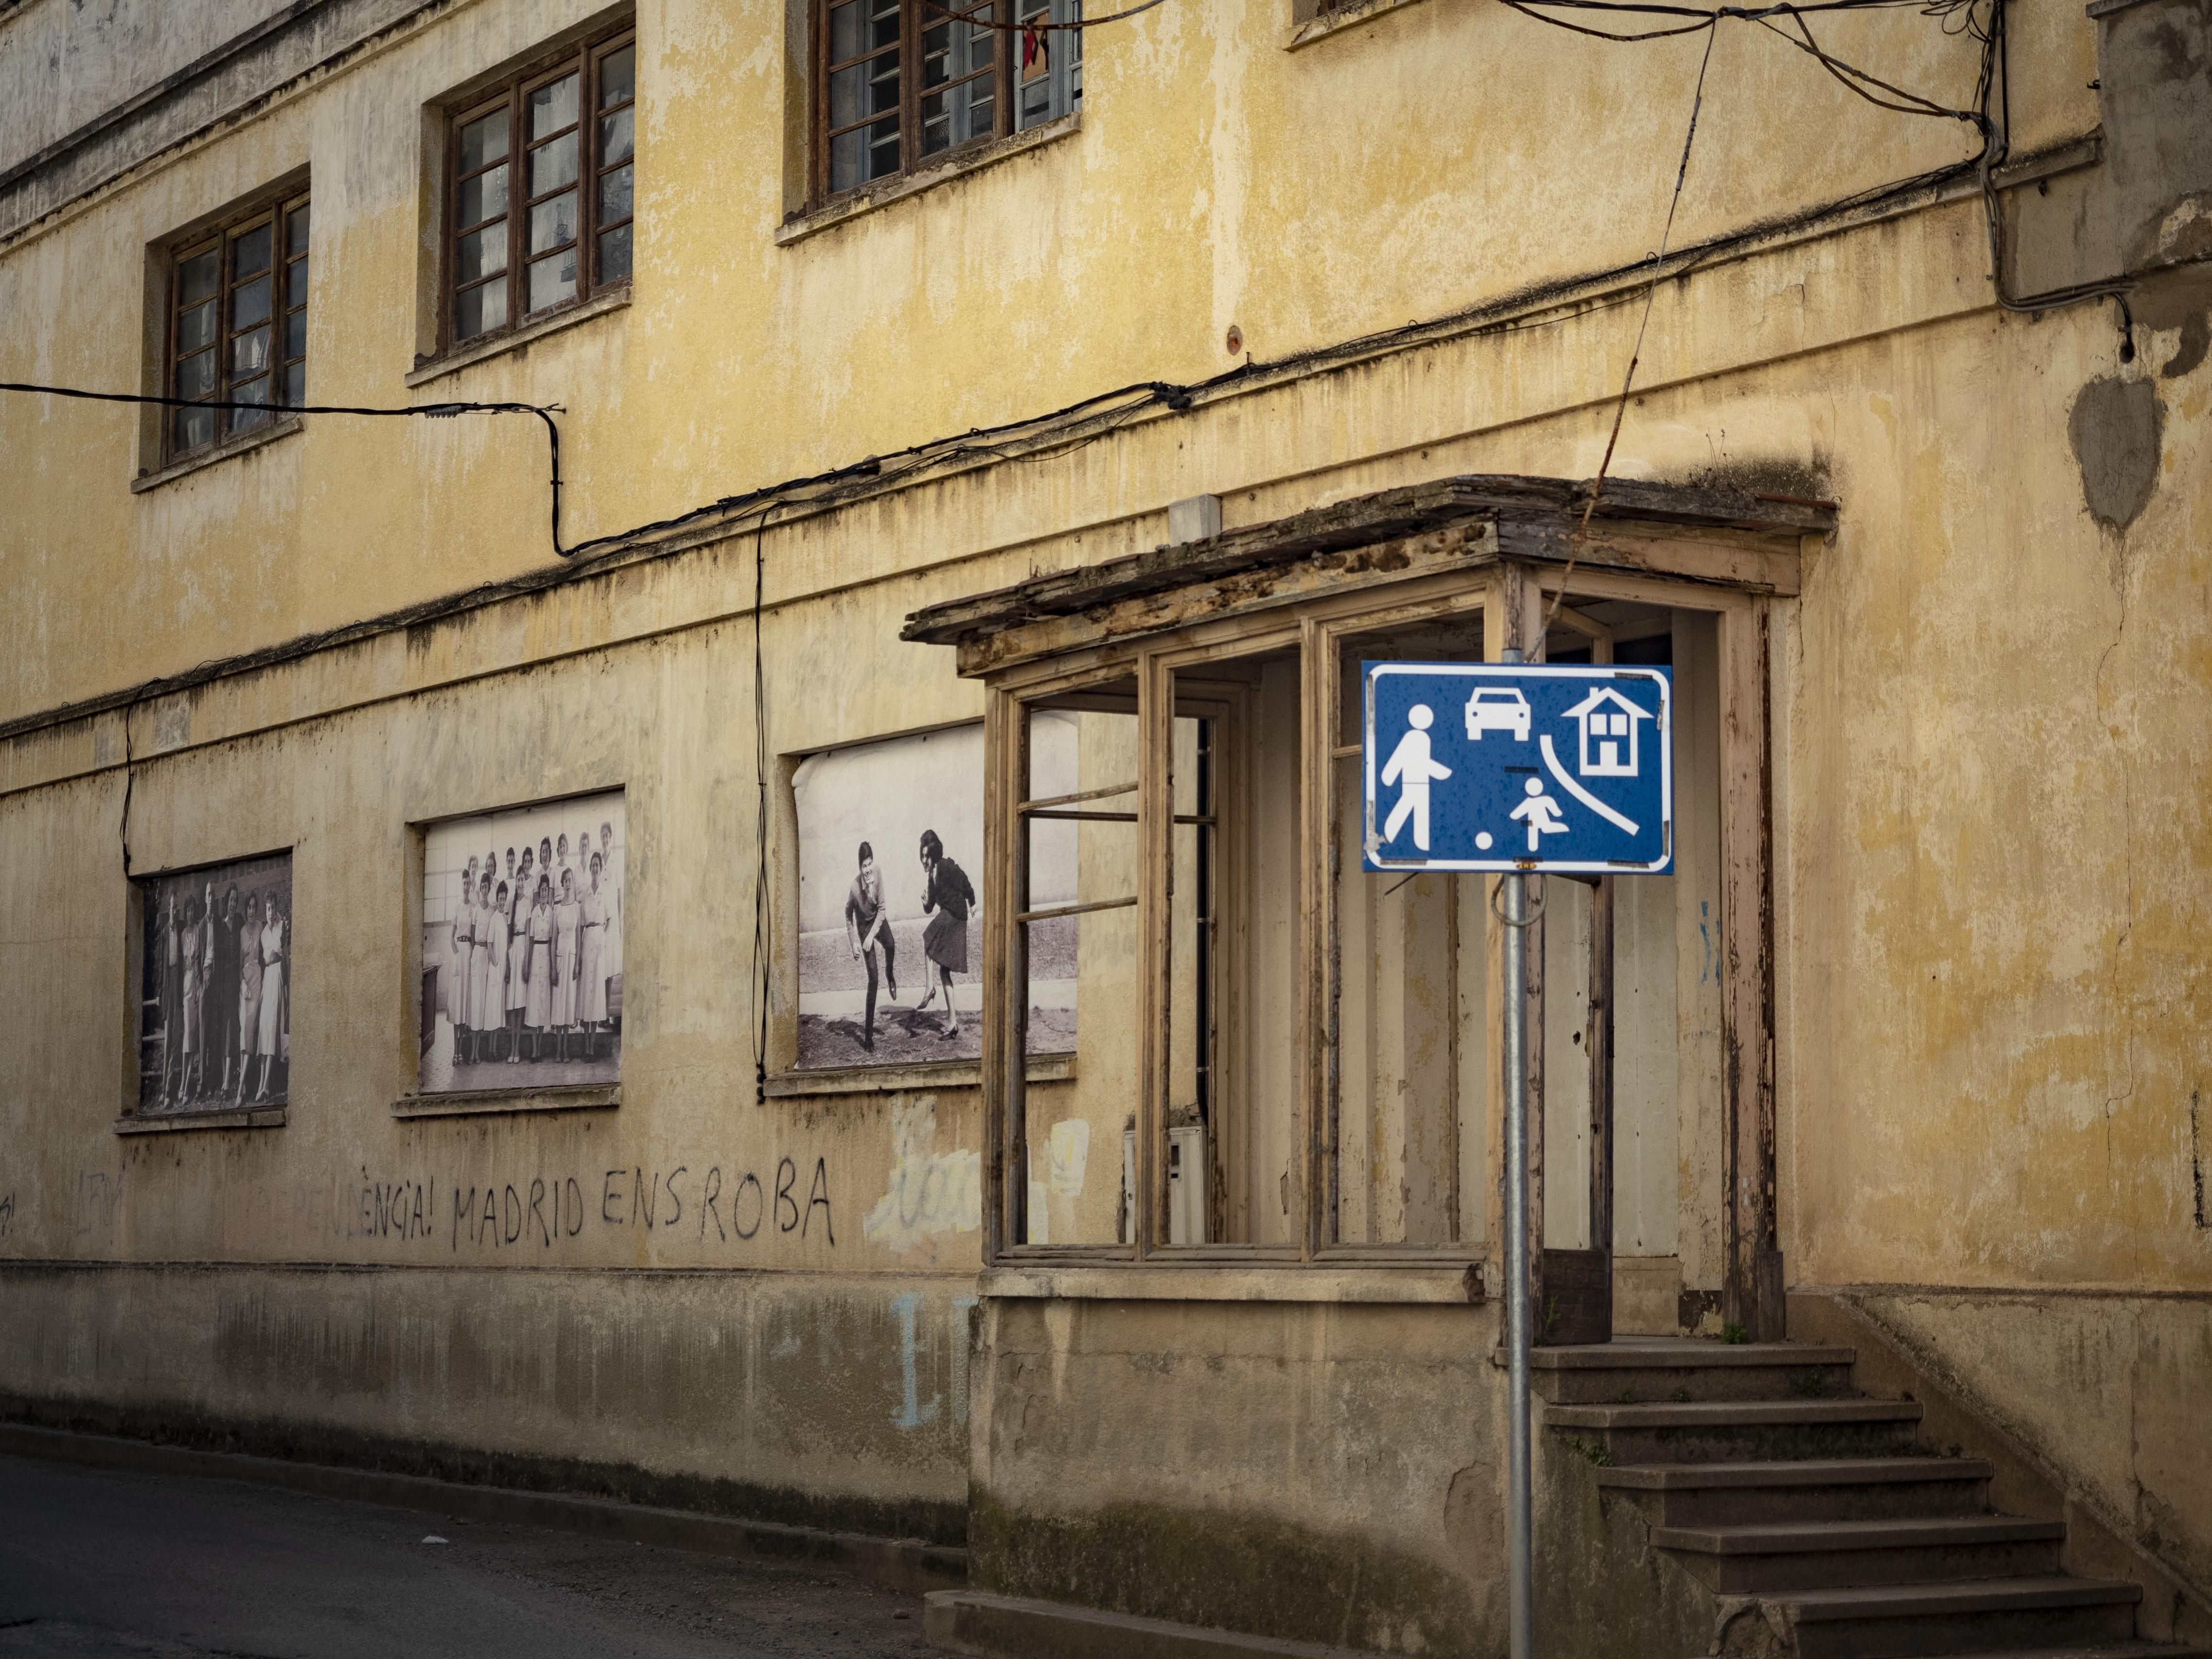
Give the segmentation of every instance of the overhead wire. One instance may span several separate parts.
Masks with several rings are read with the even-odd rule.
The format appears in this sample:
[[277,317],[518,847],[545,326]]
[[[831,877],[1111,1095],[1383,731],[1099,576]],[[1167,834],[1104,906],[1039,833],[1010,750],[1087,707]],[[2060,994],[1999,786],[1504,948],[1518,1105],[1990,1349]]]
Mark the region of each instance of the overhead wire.
[[[2020,314],[2032,313],[2106,297],[2117,303],[2122,362],[2133,360],[2132,316],[2126,300],[2134,285],[2126,280],[2097,281],[2019,296],[2007,291],[2003,255],[2002,213],[1994,175],[2008,154],[2010,123],[2006,0],[1785,0],[1769,6],[1684,7],[1660,0],[1500,0],[1500,3],[1553,27],[1600,39],[1631,43],[1713,30],[1728,20],[1757,23],[1814,58],[1848,91],[1878,107],[1905,114],[1951,118],[1975,127],[1980,140],[1977,154],[1960,167],[1977,173],[1982,198],[1994,296],[2001,309]],[[1955,108],[1892,83],[1828,51],[1814,36],[1806,18],[1824,13],[1903,10],[1936,20],[1946,35],[1969,37],[1981,45],[1973,106]],[[1630,33],[1587,27],[1549,14],[1554,11],[1684,19],[1680,25]],[[1778,20],[1787,20],[1796,28],[1794,36]]]
[[1708,33],[1698,74],[1683,149],[1658,248],[1653,256],[1654,273],[1645,293],[1644,308],[1606,447],[1569,550],[1569,556],[1557,589],[1538,630],[1537,644],[1546,637],[1563,601],[1607,477],[1622,427],[1659,283],[1663,279],[1665,258],[1683,191],[1705,99],[1706,80],[1717,34],[1716,28]]

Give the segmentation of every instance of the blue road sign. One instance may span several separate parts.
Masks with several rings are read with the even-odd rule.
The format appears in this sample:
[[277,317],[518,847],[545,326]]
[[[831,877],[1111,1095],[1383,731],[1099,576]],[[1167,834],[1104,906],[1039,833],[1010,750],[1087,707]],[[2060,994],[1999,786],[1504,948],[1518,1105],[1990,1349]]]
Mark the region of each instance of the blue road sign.
[[1364,661],[1364,868],[1375,872],[1430,870],[1665,873],[1672,866],[1671,671],[1664,667]]

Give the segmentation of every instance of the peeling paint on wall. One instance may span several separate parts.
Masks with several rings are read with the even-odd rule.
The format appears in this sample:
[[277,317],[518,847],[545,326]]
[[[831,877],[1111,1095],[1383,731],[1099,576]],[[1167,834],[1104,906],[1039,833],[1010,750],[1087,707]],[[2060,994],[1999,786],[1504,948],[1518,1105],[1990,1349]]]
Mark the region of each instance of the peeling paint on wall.
[[894,1158],[888,1190],[862,1220],[866,1241],[904,1254],[946,1232],[975,1232],[981,1226],[980,1153],[963,1148],[941,1153],[934,1152],[936,1097],[932,1093],[907,1101],[896,1098],[891,1109]]

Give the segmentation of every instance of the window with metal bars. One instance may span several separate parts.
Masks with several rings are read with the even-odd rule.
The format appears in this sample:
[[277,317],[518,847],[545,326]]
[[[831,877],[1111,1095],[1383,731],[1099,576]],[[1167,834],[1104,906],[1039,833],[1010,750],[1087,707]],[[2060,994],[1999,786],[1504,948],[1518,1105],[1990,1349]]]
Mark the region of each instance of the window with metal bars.
[[1082,85],[1082,33],[1032,26],[1079,21],[1079,0],[813,0],[816,75],[814,191],[817,200],[833,198],[948,157],[968,146],[1028,130],[1080,108]]
[[305,402],[309,213],[308,198],[302,194],[257,208],[210,235],[196,238],[176,249],[171,268],[167,352],[168,394],[198,404],[168,410],[166,458],[178,460],[272,422],[268,408],[225,409],[219,404],[295,405]]
[[446,343],[454,348],[489,337],[629,282],[632,274],[636,52],[634,31],[628,27],[564,52],[456,111],[449,125]]

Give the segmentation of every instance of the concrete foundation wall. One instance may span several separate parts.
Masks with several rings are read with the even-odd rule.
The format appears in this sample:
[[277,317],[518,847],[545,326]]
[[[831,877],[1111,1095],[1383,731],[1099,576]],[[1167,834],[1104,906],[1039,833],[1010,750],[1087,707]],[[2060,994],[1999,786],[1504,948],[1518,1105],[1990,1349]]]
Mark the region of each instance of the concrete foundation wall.
[[871,1282],[804,1275],[542,1270],[264,1267],[17,1262],[0,1270],[9,1340],[0,1349],[0,1409],[13,1419],[476,1481],[609,1495],[807,1525],[957,1544],[966,1530],[968,1301],[957,1281],[924,1278]]
[[973,1437],[972,1577],[979,1587],[1144,1615],[1384,1652],[1489,1656],[1504,1646],[1503,1374],[1489,1363],[1500,1322],[1495,1307],[1340,1306],[1291,1304],[994,1300],[986,1304]]

